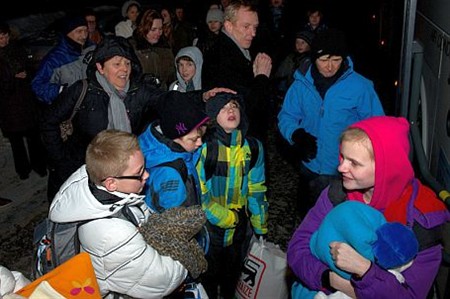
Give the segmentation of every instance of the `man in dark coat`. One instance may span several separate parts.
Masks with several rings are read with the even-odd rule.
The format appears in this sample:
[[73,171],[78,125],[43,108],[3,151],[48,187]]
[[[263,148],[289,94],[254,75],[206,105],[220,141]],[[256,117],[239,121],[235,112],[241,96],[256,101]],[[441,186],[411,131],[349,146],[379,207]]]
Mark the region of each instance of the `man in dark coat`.
[[248,134],[257,138],[266,145],[267,132],[270,121],[269,106],[271,95],[269,77],[272,66],[271,58],[266,53],[258,53],[254,59],[252,59],[249,49],[256,34],[256,30],[259,23],[256,8],[248,2],[244,1],[235,1],[226,8],[224,15],[224,25],[222,30],[214,47],[204,53],[204,61],[202,77],[202,84],[206,89],[217,86],[220,87],[226,87],[235,90],[244,95],[245,103],[245,110],[249,119],[249,130]]

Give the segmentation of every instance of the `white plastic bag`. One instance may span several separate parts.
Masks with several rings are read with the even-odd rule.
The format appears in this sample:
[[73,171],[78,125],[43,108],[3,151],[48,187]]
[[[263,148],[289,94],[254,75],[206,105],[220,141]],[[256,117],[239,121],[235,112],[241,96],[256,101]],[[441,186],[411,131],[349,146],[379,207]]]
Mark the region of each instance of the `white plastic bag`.
[[286,253],[273,243],[253,237],[250,244],[250,249],[244,261],[244,268],[238,283],[235,294],[237,299],[287,299],[289,294],[286,277],[287,269]]

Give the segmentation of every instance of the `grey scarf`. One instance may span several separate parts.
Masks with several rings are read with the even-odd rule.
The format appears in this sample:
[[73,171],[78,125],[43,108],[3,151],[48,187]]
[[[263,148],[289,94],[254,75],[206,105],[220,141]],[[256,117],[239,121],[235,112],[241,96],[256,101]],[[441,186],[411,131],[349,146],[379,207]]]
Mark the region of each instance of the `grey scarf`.
[[124,102],[127,92],[129,88],[129,83],[128,81],[123,91],[119,91],[113,86],[96,70],[96,77],[99,83],[106,92],[110,97],[108,108],[108,129],[115,129],[132,133],[131,132],[131,127],[130,123]]

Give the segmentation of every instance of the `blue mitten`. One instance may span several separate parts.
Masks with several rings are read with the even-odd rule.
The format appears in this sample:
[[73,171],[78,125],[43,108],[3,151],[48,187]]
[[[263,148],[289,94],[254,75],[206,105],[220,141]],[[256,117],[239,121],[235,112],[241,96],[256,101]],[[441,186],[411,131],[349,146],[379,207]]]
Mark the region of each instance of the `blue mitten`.
[[385,269],[392,269],[397,268],[411,261],[417,254],[419,246],[418,242],[414,233],[409,227],[397,222],[390,223],[386,223],[376,230],[377,240],[373,245],[373,251],[376,261],[376,263]]

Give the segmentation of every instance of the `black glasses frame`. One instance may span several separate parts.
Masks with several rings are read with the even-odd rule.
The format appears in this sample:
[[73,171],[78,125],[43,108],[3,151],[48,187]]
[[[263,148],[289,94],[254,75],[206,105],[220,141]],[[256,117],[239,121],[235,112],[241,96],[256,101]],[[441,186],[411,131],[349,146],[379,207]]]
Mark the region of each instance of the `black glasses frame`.
[[146,170],[144,166],[140,175],[132,176],[110,176],[103,179],[102,182],[109,178],[112,178],[120,180],[126,179],[142,181]]

